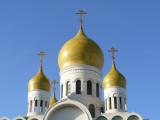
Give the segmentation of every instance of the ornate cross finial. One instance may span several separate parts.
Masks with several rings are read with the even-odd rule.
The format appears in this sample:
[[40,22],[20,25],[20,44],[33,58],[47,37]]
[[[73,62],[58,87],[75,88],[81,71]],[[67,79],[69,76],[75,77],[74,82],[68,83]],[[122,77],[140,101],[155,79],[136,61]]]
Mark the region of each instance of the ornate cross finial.
[[83,23],[82,19],[83,15],[88,14],[83,10],[79,10],[76,14],[80,15],[80,27],[82,27],[82,23]]
[[40,63],[42,64],[43,62],[44,56],[47,55],[44,51],[40,51],[37,55],[38,55],[40,59]]
[[55,96],[56,88],[56,84],[57,84],[59,83],[55,80],[51,81],[51,85],[53,86],[54,93],[54,97]]
[[115,53],[119,51],[117,50],[113,47],[107,52],[111,52],[112,56],[113,63],[115,63]]

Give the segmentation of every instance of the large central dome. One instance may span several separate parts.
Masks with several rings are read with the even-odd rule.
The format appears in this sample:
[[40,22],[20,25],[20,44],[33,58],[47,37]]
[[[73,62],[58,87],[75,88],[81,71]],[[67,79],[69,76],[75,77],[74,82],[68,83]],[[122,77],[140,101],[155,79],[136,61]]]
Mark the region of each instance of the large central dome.
[[67,67],[75,65],[88,65],[93,66],[99,69],[101,69],[103,66],[104,61],[104,57],[102,52],[99,46],[92,40],[87,37],[83,31],[83,29],[81,26],[80,29],[78,33],[71,39],[65,43],[63,47],[61,48],[58,59],[59,66],[61,70]]

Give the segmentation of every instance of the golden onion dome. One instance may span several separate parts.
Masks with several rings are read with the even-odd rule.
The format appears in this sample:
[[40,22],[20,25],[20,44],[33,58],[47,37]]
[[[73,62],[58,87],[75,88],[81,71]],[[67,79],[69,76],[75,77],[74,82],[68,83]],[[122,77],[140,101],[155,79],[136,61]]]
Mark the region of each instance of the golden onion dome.
[[103,83],[104,89],[110,88],[111,87],[118,86],[124,88],[126,88],[126,80],[124,76],[118,71],[114,62],[113,62],[111,70],[109,72],[105,77]]
[[97,69],[101,69],[103,66],[104,61],[104,57],[101,49],[100,48],[94,41],[87,37],[83,31],[83,29],[81,25],[79,32],[71,39],[64,44],[60,51],[58,59],[59,66],[61,70],[69,66],[75,65],[79,65],[83,64],[93,66],[99,68]]
[[28,87],[28,91],[40,90],[44,90],[48,92],[50,92],[50,83],[46,76],[44,75],[43,70],[42,64],[41,63],[40,68],[37,74],[30,80],[29,79]]
[[49,103],[50,106],[53,106],[57,101],[55,94],[50,100]]

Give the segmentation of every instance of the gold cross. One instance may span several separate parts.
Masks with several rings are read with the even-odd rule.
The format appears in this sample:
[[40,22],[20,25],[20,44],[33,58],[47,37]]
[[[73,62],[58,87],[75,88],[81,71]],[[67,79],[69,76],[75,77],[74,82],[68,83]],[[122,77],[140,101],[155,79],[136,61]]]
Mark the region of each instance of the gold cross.
[[82,19],[83,15],[88,14],[83,10],[79,10],[76,14],[80,15],[80,25],[82,28],[82,23],[83,23]]
[[40,62],[42,65],[44,57],[46,55],[47,55],[44,51],[41,50],[37,55],[40,57]]
[[56,84],[57,84],[59,83],[55,80],[53,80],[52,82],[51,80],[51,85],[53,85],[54,95],[55,95],[56,88]]
[[115,63],[115,53],[119,51],[117,50],[113,47],[107,52],[111,52],[112,56],[113,63],[114,61]]

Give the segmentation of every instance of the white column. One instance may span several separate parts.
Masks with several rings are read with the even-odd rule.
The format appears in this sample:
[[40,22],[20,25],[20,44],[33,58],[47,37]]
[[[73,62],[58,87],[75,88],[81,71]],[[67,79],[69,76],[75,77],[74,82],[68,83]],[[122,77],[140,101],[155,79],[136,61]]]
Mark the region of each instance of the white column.
[[28,114],[30,111],[30,106],[31,108],[30,102],[29,100],[28,103]]

